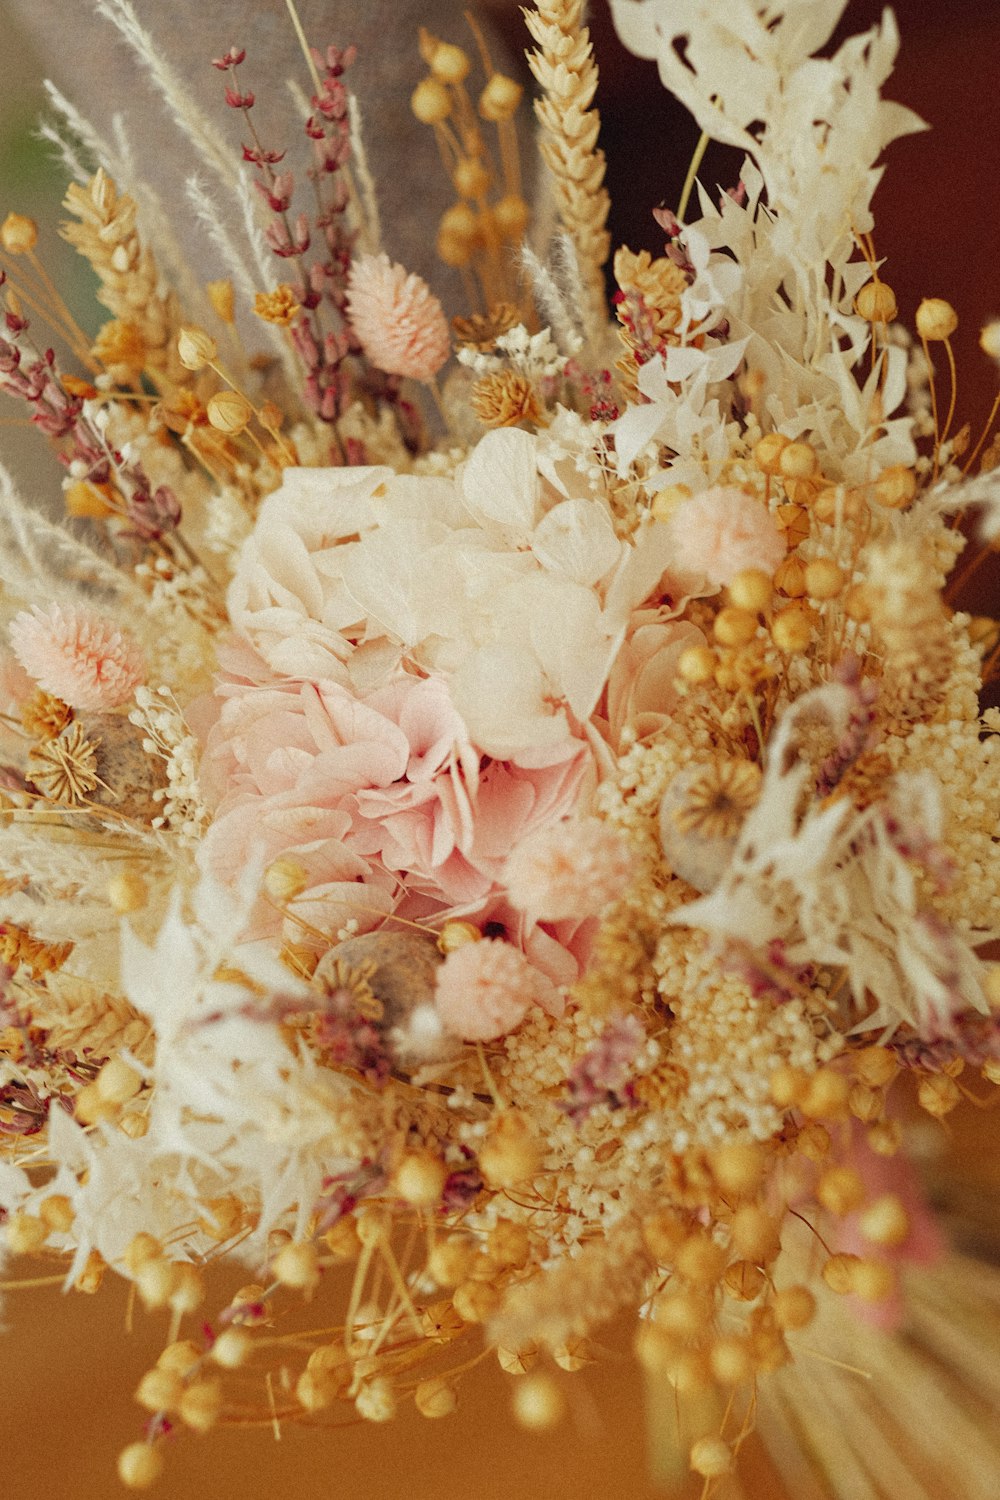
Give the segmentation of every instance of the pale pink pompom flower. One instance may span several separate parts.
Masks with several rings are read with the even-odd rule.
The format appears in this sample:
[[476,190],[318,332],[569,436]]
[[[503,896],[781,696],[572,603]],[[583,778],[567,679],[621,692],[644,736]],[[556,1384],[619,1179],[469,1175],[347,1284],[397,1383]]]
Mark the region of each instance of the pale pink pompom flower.
[[385,372],[425,382],[431,381],[450,355],[450,341],[448,325],[441,304],[421,278],[390,259],[384,254],[359,256],[352,263],[348,284],[348,310],[351,326],[366,355],[376,367]]
[[505,1035],[519,1025],[533,1004],[539,1004],[551,1012],[558,1012],[560,1004],[556,987],[513,945],[496,937],[466,943],[450,952],[436,973],[435,1007],[446,1031],[467,1041],[486,1041]]
[[618,896],[635,872],[635,854],[623,835],[597,818],[588,818],[551,824],[523,840],[508,857],[504,871],[510,902],[537,920],[556,921],[597,916]]
[[756,569],[772,575],[786,554],[786,543],[767,507],[759,500],[744,490],[734,486],[715,486],[680,505],[668,521],[674,546],[673,564],[680,572],[702,575],[710,584],[726,586],[743,570]]
[[10,626],[10,643],[23,668],[42,688],[78,711],[106,711],[127,701],[145,676],[145,661],[135,640],[108,619],[82,607],[53,605],[44,610],[37,605],[16,615]]

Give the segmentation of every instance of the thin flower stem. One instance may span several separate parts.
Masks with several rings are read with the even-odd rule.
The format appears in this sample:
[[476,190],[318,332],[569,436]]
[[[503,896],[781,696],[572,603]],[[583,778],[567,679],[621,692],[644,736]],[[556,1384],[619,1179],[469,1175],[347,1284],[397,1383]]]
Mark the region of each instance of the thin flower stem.
[[322,88],[317,68],[294,0],[286,0],[286,5],[301,49],[306,61],[317,96],[322,92]]
[[41,260],[34,250],[28,250],[27,259],[37,274],[48,295],[52,298],[54,307],[82,348],[86,349],[88,345],[87,336],[80,327]]
[[950,338],[944,340],[946,352],[949,364],[950,380],[950,400],[946,419],[941,437],[942,444],[946,441],[954,415],[957,399],[957,374],[954,354]]
[[677,218],[683,223],[689,200],[695,184],[697,174],[711,138],[708,133],[703,131],[695,148],[682,189],[677,211]]
[[935,444],[932,483],[938,478],[941,435],[936,387],[933,362],[930,353],[927,339],[921,334],[921,343],[928,368],[929,376],[929,386],[931,401]]
[[499,1092],[488,1065],[483,1047],[481,1042],[476,1042],[476,1049],[480,1064],[481,1070],[489,1092],[498,1111],[505,1111],[507,1106]]
[[1000,406],[1000,392],[998,392],[980,437],[962,470],[963,476],[968,474],[985,443],[991,430]]

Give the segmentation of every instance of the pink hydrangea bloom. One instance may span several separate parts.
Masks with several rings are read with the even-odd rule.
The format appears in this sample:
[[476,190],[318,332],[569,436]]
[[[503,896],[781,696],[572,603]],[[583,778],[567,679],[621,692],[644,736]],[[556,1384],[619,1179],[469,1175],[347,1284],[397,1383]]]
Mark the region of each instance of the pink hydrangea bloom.
[[674,563],[681,572],[702,575],[711,585],[727,586],[740,571],[757,568],[771,576],[785,556],[786,543],[767,507],[748,492],[735,486],[715,486],[680,505],[668,522],[674,546]]
[[421,278],[381,254],[360,256],[353,261],[348,282],[348,309],[351,326],[365,353],[376,367],[388,373],[423,381],[431,380],[450,355],[450,340],[448,326],[441,304]]
[[539,1004],[551,1013],[560,1010],[558,994],[551,982],[535,968],[517,948],[501,939],[488,938],[468,943],[449,953],[437,973],[435,1005],[446,1030],[466,1041],[486,1041],[505,1035],[519,1025],[533,1004]]
[[505,872],[510,898],[515,906],[542,919],[559,920],[597,915],[618,896],[635,871],[635,858],[632,848],[618,831],[595,817],[547,825],[517,845],[506,862]]
[[141,651],[132,638],[111,621],[83,607],[51,605],[45,610],[37,605],[16,615],[10,626],[10,642],[21,665],[40,686],[76,710],[100,712],[114,708],[127,701],[145,676],[145,663]]
[[360,696],[339,683],[272,680],[264,668],[255,679],[230,680],[221,687],[222,710],[207,735],[202,782],[219,804],[203,850],[206,861],[223,879],[234,879],[249,859],[293,855],[306,871],[309,921],[318,926],[324,901],[332,908],[326,925],[340,926],[346,916],[368,916],[367,926],[391,910],[418,920],[455,909],[476,916],[501,888],[504,863],[513,844],[535,828],[571,812],[591,761],[584,743],[570,738],[525,762],[485,760],[471,744],[443,680],[402,674]]

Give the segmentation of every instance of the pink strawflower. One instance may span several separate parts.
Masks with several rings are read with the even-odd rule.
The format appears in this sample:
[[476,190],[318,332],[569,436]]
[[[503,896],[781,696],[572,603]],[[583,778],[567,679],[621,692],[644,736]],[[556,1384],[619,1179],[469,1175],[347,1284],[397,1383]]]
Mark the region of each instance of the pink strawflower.
[[441,304],[421,278],[382,254],[361,256],[352,262],[348,285],[348,312],[353,331],[371,362],[385,372],[426,382],[431,380],[449,357],[450,349],[449,329]]
[[674,546],[673,566],[683,572],[702,576],[713,585],[728,585],[737,574],[748,569],[757,569],[772,575],[786,554],[786,543],[767,507],[744,490],[733,486],[715,486],[677,507],[669,522]]
[[42,688],[78,711],[103,711],[124,703],[145,677],[145,664],[141,651],[132,638],[107,619],[82,607],[53,605],[44,610],[37,605],[16,615],[10,626],[10,642],[21,665]]
[[549,1013],[558,1013],[560,1005],[559,995],[552,983],[532,965],[519,949],[501,939],[488,938],[467,943],[450,952],[437,972],[435,1002],[438,1013],[446,1030],[466,1041],[490,1041],[511,1032],[522,1021],[533,1003],[541,1004]]
[[634,873],[635,857],[623,835],[595,817],[546,825],[516,846],[506,862],[505,877],[510,898],[515,907],[541,920],[554,921],[595,916],[616,898]]

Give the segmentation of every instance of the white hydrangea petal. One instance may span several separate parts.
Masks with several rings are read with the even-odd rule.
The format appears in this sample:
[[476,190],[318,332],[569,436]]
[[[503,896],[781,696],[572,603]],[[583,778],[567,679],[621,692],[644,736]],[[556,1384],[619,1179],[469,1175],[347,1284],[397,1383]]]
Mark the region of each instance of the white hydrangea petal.
[[485,753],[500,759],[510,759],[525,746],[537,747],[562,743],[568,736],[568,723],[564,711],[553,704],[550,686],[536,657],[524,646],[497,642],[470,653],[452,681],[453,700],[468,729],[470,739]]
[[537,520],[539,483],[536,463],[537,441],[533,435],[516,428],[502,428],[487,433],[472,451],[462,473],[461,482],[462,495],[468,511],[483,526],[499,530],[514,542],[529,535]]
[[588,499],[570,499],[554,506],[542,519],[535,529],[531,543],[531,551],[544,567],[565,575],[574,582],[588,587],[594,584],[615,566],[621,551],[621,544],[616,536],[608,513],[600,504]]

